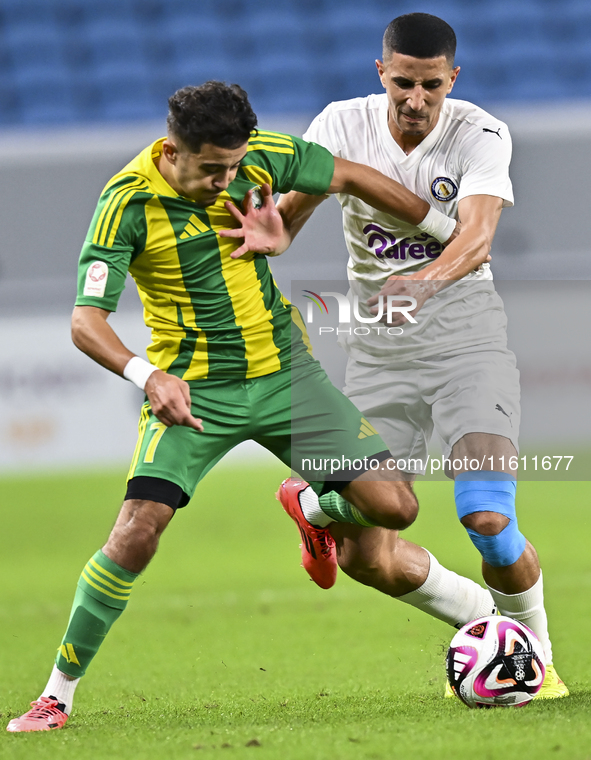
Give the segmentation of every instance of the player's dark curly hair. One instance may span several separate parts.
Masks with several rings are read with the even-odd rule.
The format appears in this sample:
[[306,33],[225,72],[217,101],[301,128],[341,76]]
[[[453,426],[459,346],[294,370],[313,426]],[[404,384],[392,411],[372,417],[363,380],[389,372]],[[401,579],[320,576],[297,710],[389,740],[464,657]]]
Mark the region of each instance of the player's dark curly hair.
[[257,124],[257,118],[248,100],[247,93],[237,84],[228,85],[222,82],[211,80],[199,86],[189,86],[179,89],[169,98],[167,124],[170,133],[178,138],[193,152],[198,153],[203,143],[210,143],[218,147],[233,149],[245,143]]
[[453,67],[456,49],[456,35],[451,26],[441,19],[429,14],[416,12],[397,17],[388,25],[383,38],[383,56],[385,61],[392,52],[419,58],[431,58],[445,56],[449,64]]

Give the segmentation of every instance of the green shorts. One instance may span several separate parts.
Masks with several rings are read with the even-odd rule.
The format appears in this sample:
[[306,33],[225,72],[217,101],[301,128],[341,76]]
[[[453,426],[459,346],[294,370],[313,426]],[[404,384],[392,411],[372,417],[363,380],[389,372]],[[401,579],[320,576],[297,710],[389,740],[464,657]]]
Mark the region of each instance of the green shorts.
[[375,430],[352,403],[334,387],[318,362],[310,358],[307,362],[263,376],[250,379],[203,379],[189,382],[192,402],[192,414],[203,420],[204,432],[181,426],[167,427],[154,416],[148,401],[142,406],[139,427],[139,436],[127,480],[143,476],[159,478],[175,483],[190,497],[201,479],[226,453],[241,442],[251,439],[265,447],[312,485],[317,492],[340,489],[371,467],[372,462],[386,458],[387,447]]

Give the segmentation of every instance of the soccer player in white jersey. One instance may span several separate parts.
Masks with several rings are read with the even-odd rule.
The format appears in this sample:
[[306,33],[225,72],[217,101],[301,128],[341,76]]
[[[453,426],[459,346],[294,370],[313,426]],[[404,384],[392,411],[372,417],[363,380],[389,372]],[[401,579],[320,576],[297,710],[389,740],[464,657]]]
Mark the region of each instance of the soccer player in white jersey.
[[[505,313],[492,282],[489,251],[502,208],[514,204],[509,172],[511,140],[506,124],[469,102],[448,98],[460,70],[454,63],[456,40],[454,30],[440,18],[419,12],[397,17],[387,28],[383,40],[383,61],[375,61],[385,94],[332,103],[312,122],[304,138],[321,144],[339,157],[369,165],[394,178],[441,211],[461,221],[462,233],[446,247],[411,225],[400,222],[350,196],[340,195],[345,237],[349,254],[348,273],[353,293],[376,314],[379,295],[411,296],[416,299],[415,324],[409,324],[402,315],[388,322],[405,328],[395,340],[383,330],[366,335],[343,335],[343,345],[349,356],[345,392],[378,430],[397,458],[427,461],[427,444],[435,427],[444,445],[444,455],[452,462],[446,473],[454,479],[457,514],[483,559],[482,573],[500,612],[526,623],[541,638],[547,662],[547,674],[540,698],[566,697],[569,691],[554,670],[544,602],[542,574],[535,549],[519,531],[515,512],[516,472],[508,465],[517,452],[520,390],[514,355],[507,349]],[[434,599],[441,609],[458,597],[432,556],[380,528],[362,528],[332,521],[330,497],[320,499],[323,515],[307,507],[305,491],[294,484],[290,512],[293,516],[296,498],[309,522],[326,528],[336,540],[340,568],[358,580],[428,611]],[[285,227],[277,235],[274,252],[281,253],[324,197],[291,192],[277,204]],[[425,470],[415,464],[407,472],[410,479]]]

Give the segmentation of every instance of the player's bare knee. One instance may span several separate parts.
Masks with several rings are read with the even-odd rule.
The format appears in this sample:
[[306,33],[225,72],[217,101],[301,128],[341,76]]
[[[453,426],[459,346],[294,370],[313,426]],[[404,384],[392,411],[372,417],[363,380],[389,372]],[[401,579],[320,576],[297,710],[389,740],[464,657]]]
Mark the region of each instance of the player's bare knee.
[[131,499],[125,502],[125,505],[130,505],[130,510],[132,522],[136,524],[140,524],[151,530],[156,534],[160,535],[171,520],[174,514],[174,510],[165,504],[149,500],[137,499]]
[[407,487],[404,492],[404,507],[407,523],[404,527],[409,527],[417,518],[419,510],[419,504],[410,484],[407,484]]
[[357,483],[352,493],[346,495],[363,513],[383,527],[393,530],[403,530],[413,523],[418,513],[418,504],[410,483],[401,481],[389,482],[366,481]]
[[136,571],[145,567],[156,552],[160,536],[173,515],[173,511],[165,505],[138,499],[131,499],[125,501],[105,546],[104,551],[108,557],[125,568]]
[[509,518],[496,512],[476,512],[462,518],[461,523],[466,527],[484,536],[490,536],[499,534],[509,523]]
[[403,530],[409,527],[415,520],[418,514],[418,502],[412,490],[411,486],[404,483],[402,488],[397,488],[390,491],[382,506],[384,510],[382,524],[386,528],[398,530]]

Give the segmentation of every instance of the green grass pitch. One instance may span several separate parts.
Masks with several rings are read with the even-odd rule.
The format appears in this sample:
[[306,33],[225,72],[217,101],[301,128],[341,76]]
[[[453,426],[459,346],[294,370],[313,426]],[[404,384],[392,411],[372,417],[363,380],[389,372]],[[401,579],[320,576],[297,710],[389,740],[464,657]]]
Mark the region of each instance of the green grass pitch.
[[[77,692],[75,710],[64,731],[16,736],[0,731],[0,758],[8,760],[136,760],[202,758],[255,758],[275,760],[333,760],[477,758],[481,760],[546,758],[591,759],[591,704],[589,510],[591,488],[588,483],[522,483],[519,487],[520,524],[542,555],[556,665],[573,694],[568,700],[532,704],[521,710],[470,711],[455,700],[443,700],[443,658],[453,630],[341,575],[334,589],[324,592],[311,583],[300,566],[297,531],[272,496],[285,471],[280,465],[225,466],[218,468],[202,483],[192,504],[173,519],[154,561],[137,583],[127,610],[115,626]],[[66,622],[76,580],[84,563],[106,538],[123,494],[123,472],[69,476],[6,478],[0,480],[3,508],[0,535],[0,709],[2,725],[22,712],[43,687]],[[479,559],[455,517],[450,483],[422,483],[418,488],[422,511],[407,536],[431,549],[443,563],[476,579]]]

